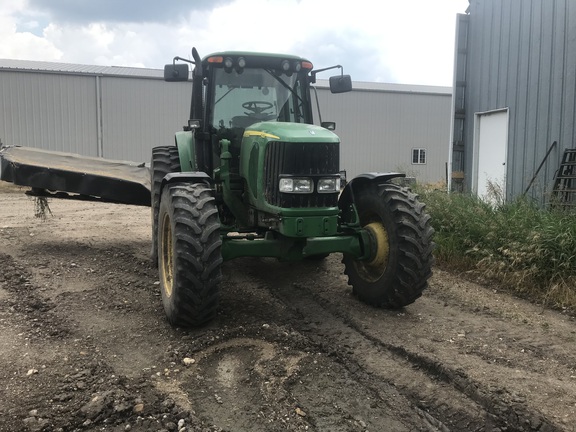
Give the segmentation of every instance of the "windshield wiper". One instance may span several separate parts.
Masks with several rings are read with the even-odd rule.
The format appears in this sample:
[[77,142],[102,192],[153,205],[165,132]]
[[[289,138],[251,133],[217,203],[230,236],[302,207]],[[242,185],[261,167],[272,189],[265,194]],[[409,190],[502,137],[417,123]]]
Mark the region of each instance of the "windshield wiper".
[[300,103],[304,104],[304,103],[303,99],[299,96],[297,92],[278,76],[268,69],[263,69],[276,80],[285,88],[289,90],[291,94],[293,94],[300,102]]
[[229,90],[216,101],[215,101],[214,105],[216,105],[218,103],[231,92],[237,88],[238,87],[231,87]]

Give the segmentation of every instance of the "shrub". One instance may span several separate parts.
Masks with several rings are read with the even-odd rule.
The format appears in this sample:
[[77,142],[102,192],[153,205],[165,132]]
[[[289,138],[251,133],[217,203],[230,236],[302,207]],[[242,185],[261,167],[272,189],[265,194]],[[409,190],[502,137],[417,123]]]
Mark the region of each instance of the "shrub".
[[471,195],[423,189],[418,191],[432,218],[432,224],[436,231],[436,257],[439,263],[448,267],[462,270],[477,269],[519,294],[560,307],[567,307],[576,310],[576,218],[574,213],[542,209],[525,199],[519,199],[510,203],[491,204]]

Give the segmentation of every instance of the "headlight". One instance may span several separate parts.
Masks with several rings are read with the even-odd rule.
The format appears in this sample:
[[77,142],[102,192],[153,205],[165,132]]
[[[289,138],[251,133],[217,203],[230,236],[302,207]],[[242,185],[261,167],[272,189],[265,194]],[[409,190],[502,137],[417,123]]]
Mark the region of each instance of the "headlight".
[[311,179],[307,178],[280,178],[279,188],[280,192],[287,193],[313,193],[313,183]]
[[318,180],[318,185],[317,187],[318,193],[332,193],[340,191],[340,178],[322,178]]

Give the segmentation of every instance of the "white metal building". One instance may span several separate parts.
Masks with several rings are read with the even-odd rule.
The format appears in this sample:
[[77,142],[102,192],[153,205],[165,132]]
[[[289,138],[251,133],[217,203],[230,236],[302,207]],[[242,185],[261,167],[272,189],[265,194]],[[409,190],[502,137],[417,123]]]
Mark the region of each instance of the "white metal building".
[[14,60],[0,60],[0,138],[5,145],[19,145],[122,160],[149,161],[152,147],[172,143],[174,132],[181,129],[186,122],[191,96],[191,86],[186,83],[164,83],[163,71],[137,68],[89,66],[67,64]]
[[413,85],[353,82],[353,92],[332,95],[326,86],[318,89],[323,121],[336,121],[336,133],[341,137],[341,167],[346,170],[349,178],[363,172],[382,171],[394,171],[403,172],[421,182],[430,183],[445,181],[450,137],[451,88]]
[[[162,70],[119,67],[109,67],[0,59],[0,141],[6,145],[19,145],[113,159],[148,162],[153,146],[172,144],[174,133],[185,124],[189,114],[191,91],[191,83],[164,83]],[[363,172],[378,171],[400,171],[427,183],[445,180],[450,136],[451,88],[355,82],[353,92],[334,95],[328,91],[327,81],[319,80],[317,87],[323,121],[337,122],[337,132],[341,139],[341,165],[350,178]]]

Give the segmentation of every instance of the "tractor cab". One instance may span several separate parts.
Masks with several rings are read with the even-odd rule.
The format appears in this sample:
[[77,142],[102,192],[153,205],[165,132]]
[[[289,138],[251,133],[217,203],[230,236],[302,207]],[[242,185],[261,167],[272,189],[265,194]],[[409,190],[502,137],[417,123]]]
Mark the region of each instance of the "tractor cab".
[[312,68],[311,62],[298,58],[283,58],[243,53],[224,53],[211,55],[203,60],[203,79],[205,102],[205,130],[212,138],[212,146],[216,151],[213,155],[211,162],[214,168],[220,165],[219,156],[221,149],[219,143],[222,139],[230,140],[231,170],[236,171],[239,167],[241,143],[245,132],[257,123],[265,122],[312,123],[311,107],[308,89],[308,74]]
[[[207,58],[208,67],[206,84],[207,88],[207,120],[213,129],[239,128],[244,129],[255,123],[263,121],[277,121],[299,123],[311,123],[310,103],[307,91],[307,74],[313,65],[307,61],[297,60],[280,62],[275,59],[268,59],[257,67],[240,67],[246,64],[246,58],[240,55],[224,57],[217,55]],[[303,62],[306,68],[301,68]]]
[[[193,75],[193,91],[189,127],[195,129],[197,156],[200,156],[198,169],[209,173],[220,165],[218,143],[223,139],[230,140],[232,156],[237,156],[245,131],[260,122],[275,122],[313,124],[310,84],[315,82],[316,73],[311,62],[301,57],[286,55],[243,52],[225,52],[211,54],[200,60],[195,48],[193,52],[194,62],[176,56],[173,63],[165,66],[165,81],[185,81],[189,79],[188,64],[175,62],[179,60],[195,64]],[[330,78],[331,91],[338,93],[351,90],[351,81],[348,74]],[[212,153],[204,151],[206,144],[216,150]],[[329,128],[334,123],[322,125]]]

